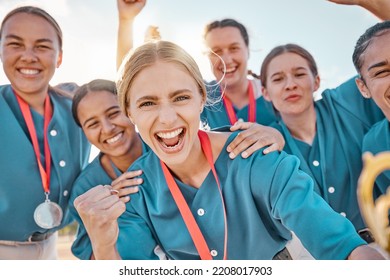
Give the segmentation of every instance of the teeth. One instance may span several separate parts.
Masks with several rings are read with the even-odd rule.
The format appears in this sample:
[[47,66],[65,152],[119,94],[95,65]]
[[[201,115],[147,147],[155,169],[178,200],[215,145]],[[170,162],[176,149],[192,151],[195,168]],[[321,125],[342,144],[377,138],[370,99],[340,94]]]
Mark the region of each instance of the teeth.
[[20,69],[20,72],[23,74],[30,75],[34,75],[39,73],[39,70],[27,69]]
[[176,131],[168,132],[167,133],[161,132],[157,133],[157,136],[163,139],[170,139],[175,137],[179,135],[183,130],[183,128],[179,128],[179,129],[174,130]]
[[226,71],[226,73],[229,73],[234,71],[236,69],[234,68],[227,68]]
[[110,144],[117,142],[121,137],[122,137],[123,133],[121,133],[116,136],[112,138],[106,140],[107,143]]
[[163,141],[162,144],[163,146],[168,149],[174,149],[180,145],[180,140],[176,145],[172,146],[170,146],[166,145]]
[[223,72],[227,74],[230,73],[234,72],[236,69],[236,67],[229,67],[231,68],[226,68],[226,71],[223,70],[225,69],[221,69],[221,72]]

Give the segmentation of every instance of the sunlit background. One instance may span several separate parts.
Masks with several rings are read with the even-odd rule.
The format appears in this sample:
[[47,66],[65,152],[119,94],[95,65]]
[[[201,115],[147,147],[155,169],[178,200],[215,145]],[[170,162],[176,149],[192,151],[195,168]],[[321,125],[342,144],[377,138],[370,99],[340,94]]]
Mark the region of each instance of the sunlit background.
[[[149,0],[135,22],[135,36],[134,41],[136,46],[142,43],[148,25],[158,25],[163,39],[174,41],[186,49],[197,61],[206,80],[213,79],[205,52],[202,35],[205,24],[213,20],[228,17],[238,20],[247,27],[250,37],[250,58],[249,67],[253,72],[258,73],[263,58],[275,45],[289,43],[297,43],[308,49],[314,56],[317,61],[322,81],[319,93],[325,88],[334,87],[355,74],[351,58],[352,51],[358,37],[370,26],[378,21],[373,15],[359,7],[337,5],[323,0],[185,0]],[[52,85],[64,82],[74,82],[80,85],[96,78],[116,79],[115,62],[116,42],[117,34],[117,15],[116,0],[38,0],[32,1],[0,0],[0,19],[9,11],[16,6],[27,4],[36,5],[46,10],[59,22],[64,34],[64,52],[63,63],[52,80]],[[0,71],[0,84],[8,83],[3,71]],[[94,148],[91,155],[91,159],[99,152]]]
[[[378,21],[375,17],[359,7],[337,5],[324,0],[182,0],[149,0],[135,22],[135,44],[138,45],[142,42],[147,26],[151,24],[159,26],[163,39],[175,41],[191,53],[199,64],[205,79],[210,80],[212,76],[206,57],[203,53],[205,49],[202,36],[204,25],[212,20],[232,17],[243,23],[248,29],[250,36],[250,69],[258,74],[262,59],[271,48],[277,45],[292,42],[300,44],[309,50],[317,60],[322,80],[322,89],[335,86],[355,73],[351,60],[352,51],[357,38],[367,28]],[[115,79],[115,59],[117,28],[117,17],[116,0],[38,0],[32,1],[0,0],[0,18],[17,5],[32,4],[44,8],[56,18],[62,27],[64,35],[64,56],[63,63],[52,80],[52,85],[62,82],[75,82],[80,85],[96,78]],[[0,76],[0,85],[8,82],[2,70]]]

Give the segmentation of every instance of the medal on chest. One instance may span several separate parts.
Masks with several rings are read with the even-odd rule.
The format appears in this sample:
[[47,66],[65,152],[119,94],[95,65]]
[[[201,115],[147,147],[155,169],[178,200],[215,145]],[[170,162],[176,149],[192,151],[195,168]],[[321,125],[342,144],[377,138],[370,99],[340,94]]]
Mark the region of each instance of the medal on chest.
[[33,214],[34,220],[39,227],[46,229],[50,229],[60,225],[63,217],[63,212],[61,207],[56,203],[49,200],[50,189],[51,156],[47,135],[48,127],[52,114],[52,107],[48,93],[45,100],[44,115],[44,146],[45,168],[42,164],[40,158],[40,152],[37,134],[29,106],[19,95],[15,93],[16,98],[18,102],[29,132],[32,142],[36,158],[38,165],[45,197],[45,201],[37,206]]
[[46,229],[50,229],[56,227],[60,225],[62,220],[63,214],[62,208],[56,203],[53,202],[49,200],[48,195],[49,194],[46,194],[46,198],[44,202],[38,205],[34,212],[34,220],[39,227]]

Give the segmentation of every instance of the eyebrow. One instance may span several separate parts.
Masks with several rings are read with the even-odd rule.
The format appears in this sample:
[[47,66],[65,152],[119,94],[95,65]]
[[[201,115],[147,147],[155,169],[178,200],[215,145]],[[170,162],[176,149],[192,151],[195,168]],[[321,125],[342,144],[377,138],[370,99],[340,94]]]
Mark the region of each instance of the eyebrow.
[[[227,47],[240,46],[240,42],[234,42],[229,44],[228,43]],[[209,48],[213,50],[215,49],[217,50],[220,49],[222,48],[219,46],[213,46]]]
[[173,92],[169,94],[169,97],[172,98],[180,94],[187,92],[191,92],[191,90],[184,88],[186,89],[180,89]]
[[[147,95],[142,97],[140,97],[137,101],[136,99],[136,104],[138,104],[144,101],[155,101],[159,99],[155,96],[151,95]],[[172,98],[176,96],[185,92],[191,92],[191,90],[185,88],[183,89],[176,90],[170,93],[169,94],[169,98]]]
[[[294,66],[293,71],[306,70],[307,70],[307,68],[302,66],[298,66],[300,67],[295,67]],[[282,73],[282,71],[277,72],[273,73],[270,77],[272,78],[273,76],[278,75]]]
[[[23,41],[23,38],[20,37],[16,35],[12,34],[9,34],[4,37],[7,39],[15,39],[19,41]],[[36,40],[37,43],[41,43],[48,42],[52,44],[54,43],[51,39],[44,38]]]
[[270,77],[271,78],[277,75],[281,74],[281,72],[275,72],[277,73],[273,73]]
[[370,71],[371,69],[384,66],[388,64],[388,63],[387,59],[386,61],[382,61],[374,64],[368,67],[367,71]]
[[[110,107],[106,110],[105,109],[105,113],[113,109],[119,108],[119,105],[115,105]],[[95,118],[95,116],[94,116],[90,118],[89,118],[83,122],[82,126],[85,126],[87,123]]]

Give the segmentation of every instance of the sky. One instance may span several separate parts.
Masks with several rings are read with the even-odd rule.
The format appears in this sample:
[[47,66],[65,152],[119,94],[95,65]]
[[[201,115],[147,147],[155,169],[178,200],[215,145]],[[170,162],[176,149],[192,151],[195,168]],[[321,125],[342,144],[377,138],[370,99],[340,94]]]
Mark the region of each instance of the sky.
[[[369,27],[379,20],[361,7],[339,5],[323,0],[171,0],[148,0],[145,7],[137,17],[135,23],[135,46],[141,44],[148,25],[157,25],[164,40],[170,40],[184,47],[197,61],[205,80],[212,80],[213,78],[207,58],[204,54],[205,48],[202,35],[204,26],[211,21],[228,17],[238,20],[247,27],[250,38],[250,54],[249,67],[253,72],[258,73],[263,59],[272,48],[280,44],[295,43],[304,47],[312,53],[317,62],[322,82],[320,91],[326,88],[334,87],[355,74],[351,58],[354,46],[359,36]],[[0,0],[0,18],[3,18],[8,11],[17,6],[27,4],[35,5],[45,9],[59,22],[64,34],[64,48],[63,62],[51,81],[52,85],[64,82],[74,82],[80,85],[96,78],[116,79],[115,60],[117,29],[118,22],[117,17],[116,0],[37,0],[33,1],[13,0]],[[0,84],[8,83],[6,76],[0,70]]]

